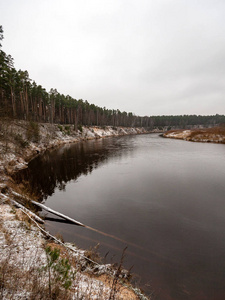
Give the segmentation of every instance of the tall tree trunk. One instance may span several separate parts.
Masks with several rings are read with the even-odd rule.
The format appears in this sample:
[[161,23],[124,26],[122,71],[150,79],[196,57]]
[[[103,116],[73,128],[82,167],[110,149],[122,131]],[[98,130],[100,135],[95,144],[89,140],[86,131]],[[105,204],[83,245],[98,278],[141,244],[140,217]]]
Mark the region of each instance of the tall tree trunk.
[[39,121],[42,121],[42,100],[43,99],[39,98],[39,104],[38,111]]
[[16,106],[14,93],[12,87],[11,88],[11,95],[12,107],[13,117],[16,117]]
[[21,90],[20,95],[20,100],[21,106],[20,104],[21,108],[21,114],[23,120],[24,118],[24,104],[23,97],[23,93]]

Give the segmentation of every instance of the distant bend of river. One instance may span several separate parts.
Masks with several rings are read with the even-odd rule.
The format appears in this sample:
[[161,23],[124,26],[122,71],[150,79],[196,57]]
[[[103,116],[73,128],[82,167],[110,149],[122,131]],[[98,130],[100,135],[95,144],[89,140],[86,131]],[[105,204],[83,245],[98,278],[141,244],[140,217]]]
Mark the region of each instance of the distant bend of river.
[[31,184],[40,194],[46,205],[87,225],[117,237],[117,240],[77,226],[54,221],[55,216],[47,215],[47,229],[54,233],[61,233],[66,241],[73,242],[81,248],[89,248],[100,242],[99,251],[103,257],[109,250],[109,261],[115,255],[113,261],[119,260],[124,246],[128,246],[124,265],[128,268],[134,265],[132,270],[136,275],[136,279],[147,293],[153,292],[157,300],[183,300],[187,299],[196,300],[225,300],[225,145],[186,142],[179,140],[164,139],[155,134],[147,135],[127,136],[89,141],[71,145],[66,145],[58,149],[46,153],[31,162],[26,174]]

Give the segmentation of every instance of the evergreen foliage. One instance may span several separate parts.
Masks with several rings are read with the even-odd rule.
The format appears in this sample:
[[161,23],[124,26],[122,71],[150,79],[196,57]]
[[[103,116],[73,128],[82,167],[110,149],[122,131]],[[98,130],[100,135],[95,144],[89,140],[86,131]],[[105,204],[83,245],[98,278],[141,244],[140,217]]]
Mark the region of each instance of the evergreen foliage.
[[[45,122],[63,124],[73,124],[76,131],[83,125],[92,126],[115,126],[138,127],[145,127],[151,129],[155,127],[170,126],[176,126],[180,128],[184,128],[189,125],[212,125],[221,123],[225,123],[225,115],[205,116],[190,115],[170,116],[146,116],[142,117],[134,115],[132,112],[122,112],[118,109],[108,109],[97,106],[81,99],[75,99],[68,95],[60,94],[57,90],[52,88],[49,93],[41,85],[37,85],[34,81],[30,79],[28,71],[16,70],[14,66],[13,58],[2,51],[0,43],[0,118],[4,116],[33,121],[34,122]],[[4,39],[2,26],[0,24],[0,41]]]
[[[47,257],[47,265],[43,267],[43,271],[44,270],[48,271],[49,276],[48,281],[49,279],[49,293],[52,300],[53,294],[54,293],[55,295],[59,294],[59,290],[61,286],[62,287],[66,290],[70,288],[75,275],[71,270],[71,266],[69,263],[68,259],[60,258],[60,250],[56,248],[53,249],[52,250],[50,246],[45,249]],[[53,292],[53,286],[55,290]]]

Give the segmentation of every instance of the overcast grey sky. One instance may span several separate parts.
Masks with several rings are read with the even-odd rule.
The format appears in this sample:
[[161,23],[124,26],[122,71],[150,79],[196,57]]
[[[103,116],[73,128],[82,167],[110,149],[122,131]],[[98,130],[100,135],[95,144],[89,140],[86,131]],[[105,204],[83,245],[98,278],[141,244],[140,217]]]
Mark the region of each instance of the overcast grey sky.
[[0,22],[4,30],[3,50],[8,54],[12,54],[17,69],[28,70],[31,78],[48,90],[55,87],[59,92],[77,99],[82,99],[100,106],[134,113],[138,115],[199,114],[225,114],[225,0],[62,0],[0,0]]

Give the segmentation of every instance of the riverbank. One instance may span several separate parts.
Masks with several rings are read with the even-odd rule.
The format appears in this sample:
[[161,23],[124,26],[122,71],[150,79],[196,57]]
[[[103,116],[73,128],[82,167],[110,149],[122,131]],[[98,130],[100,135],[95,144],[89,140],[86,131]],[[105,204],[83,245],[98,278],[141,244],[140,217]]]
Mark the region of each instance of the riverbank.
[[215,127],[211,128],[207,128],[188,130],[171,130],[167,132],[165,132],[162,136],[166,138],[182,139],[187,141],[198,142],[206,142],[217,143],[221,143],[225,144],[225,127]]
[[[68,125],[44,124],[37,124],[29,122],[14,120],[2,120],[0,127],[0,221],[1,248],[0,287],[0,293],[3,299],[19,299],[40,297],[47,299],[78,299],[82,298],[89,299],[132,299],[146,299],[138,289],[134,289],[129,283],[130,275],[122,269],[121,263],[117,266],[102,264],[95,251],[88,251],[80,250],[76,246],[64,243],[52,237],[34,220],[33,216],[23,209],[12,206],[14,200],[30,205],[28,200],[24,201],[24,196],[27,200],[31,195],[26,195],[26,187],[15,184],[11,176],[20,169],[26,168],[29,161],[41,153],[51,148],[57,147],[63,144],[112,136],[147,133],[143,128],[101,127],[83,127],[77,132],[73,131],[73,126]],[[55,257],[59,254],[56,260],[52,261]],[[50,246],[51,250],[46,250]]]
[[71,143],[93,139],[96,139],[113,136],[118,136],[149,133],[146,129],[142,128],[118,127],[113,127],[109,126],[99,127],[95,126],[91,127],[80,127],[80,130],[75,131],[73,125],[61,125],[45,123],[36,123],[19,120],[1,120],[0,129],[0,175],[9,174],[22,168],[26,168],[29,161],[40,153],[42,153],[48,149],[54,148],[64,144]]

